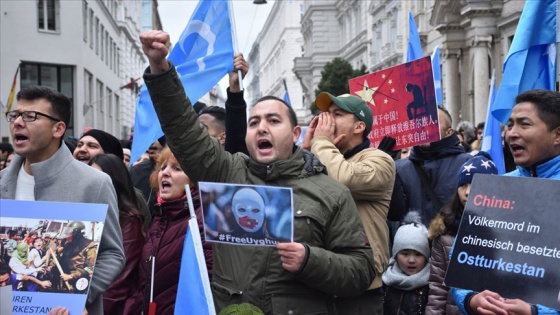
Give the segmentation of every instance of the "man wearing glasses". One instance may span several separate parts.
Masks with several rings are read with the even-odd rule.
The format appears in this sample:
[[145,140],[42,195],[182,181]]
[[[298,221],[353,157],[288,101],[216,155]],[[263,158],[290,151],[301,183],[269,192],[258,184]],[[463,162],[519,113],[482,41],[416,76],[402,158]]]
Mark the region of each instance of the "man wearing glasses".
[[95,269],[87,300],[86,307],[89,314],[103,314],[102,294],[121,270],[124,264],[121,232],[118,220],[118,209],[116,195],[110,177],[73,158],[72,154],[66,145],[62,145],[66,126],[70,123],[71,102],[66,96],[50,88],[41,86],[30,86],[19,91],[15,110],[6,113],[6,118],[10,125],[10,131],[16,156],[8,167],[0,172],[0,198],[5,199],[51,201],[108,204],[108,211],[100,244]]

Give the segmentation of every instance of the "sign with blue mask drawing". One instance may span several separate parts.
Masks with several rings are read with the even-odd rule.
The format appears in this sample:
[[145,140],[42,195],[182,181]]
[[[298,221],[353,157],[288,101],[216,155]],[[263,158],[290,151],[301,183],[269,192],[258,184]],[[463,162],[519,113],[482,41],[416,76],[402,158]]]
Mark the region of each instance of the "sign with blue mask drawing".
[[238,185],[218,183],[200,182],[199,188],[204,217],[204,224],[206,241],[241,245],[264,246],[274,246],[279,242],[293,242],[293,196],[291,188],[270,186]]

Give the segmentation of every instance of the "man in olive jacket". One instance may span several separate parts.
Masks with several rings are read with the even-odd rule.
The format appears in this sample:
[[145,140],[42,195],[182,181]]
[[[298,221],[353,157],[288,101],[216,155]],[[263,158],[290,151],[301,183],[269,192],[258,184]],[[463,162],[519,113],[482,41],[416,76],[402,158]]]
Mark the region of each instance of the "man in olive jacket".
[[250,157],[243,154],[230,154],[224,151],[217,140],[211,138],[200,124],[173,66],[164,58],[168,55],[169,35],[160,31],[149,31],[140,35],[144,52],[149,58],[150,66],[144,78],[169,146],[179,161],[184,171],[195,183],[199,181],[225,182],[292,187],[294,195],[294,243],[280,243],[275,247],[239,246],[224,244],[215,244],[212,286],[215,305],[218,312],[229,305],[247,302],[254,304],[268,314],[335,314],[333,296],[356,296],[362,294],[369,286],[375,275],[371,248],[367,245],[364,230],[348,189],[327,176],[324,172],[324,166],[310,153],[294,146],[301,132],[294,111],[280,99],[273,97],[265,97],[257,102],[250,115],[247,129],[246,142]]

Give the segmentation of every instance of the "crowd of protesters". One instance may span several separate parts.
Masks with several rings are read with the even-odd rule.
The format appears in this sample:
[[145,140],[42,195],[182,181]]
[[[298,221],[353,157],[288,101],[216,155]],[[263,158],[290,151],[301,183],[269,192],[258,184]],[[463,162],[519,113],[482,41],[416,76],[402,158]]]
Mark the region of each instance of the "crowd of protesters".
[[[75,143],[62,139],[69,121],[70,101],[66,96],[47,87],[30,86],[18,92],[16,108],[6,114],[14,143],[1,145],[0,169],[1,199],[61,201],[109,204],[102,240],[89,239],[83,222],[69,221],[63,232],[55,235],[46,232],[46,219],[41,227],[1,227],[0,286],[11,285],[14,291],[73,292],[78,277],[90,277],[91,283],[84,314],[147,314],[149,301],[157,304],[157,314],[173,314],[177,298],[182,250],[191,210],[196,213],[216,310],[222,314],[484,314],[513,314],[560,313],[554,310],[490,291],[474,292],[447,287],[443,281],[474,174],[498,174],[490,156],[480,150],[484,125],[461,121],[455,129],[448,111],[438,107],[441,140],[400,151],[393,151],[394,140],[387,136],[378,149],[370,148],[368,137],[374,117],[369,106],[357,96],[320,93],[314,103],[321,112],[310,123],[301,146],[294,145],[302,132],[292,108],[281,99],[269,95],[258,100],[247,117],[238,69],[243,78],[250,68],[241,54],[234,56],[234,71],[229,74],[226,109],[199,103],[192,107],[172,64],[167,59],[170,36],[160,31],[147,31],[139,37],[150,64],[143,76],[165,135],[153,143],[142,160],[130,163],[130,141],[118,139],[103,130],[87,128]],[[292,187],[293,191],[294,241],[265,247],[209,243],[204,240],[204,224],[220,229],[235,225],[229,200],[205,193],[200,201],[197,184],[201,181]],[[560,93],[534,89],[518,96],[503,135],[509,175],[560,179]],[[221,208],[204,217],[200,206]],[[63,304],[48,314],[69,314]],[[193,210],[187,204],[187,183],[193,198]],[[95,267],[89,264],[96,255]]]

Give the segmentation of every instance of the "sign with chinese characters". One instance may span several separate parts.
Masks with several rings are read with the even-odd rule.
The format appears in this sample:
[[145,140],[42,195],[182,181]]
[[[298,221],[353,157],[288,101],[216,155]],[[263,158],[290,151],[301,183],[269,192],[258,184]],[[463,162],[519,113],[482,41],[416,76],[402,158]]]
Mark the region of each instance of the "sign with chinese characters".
[[417,60],[355,78],[349,80],[349,87],[351,94],[359,96],[368,103],[373,112],[373,125],[369,138],[373,147],[377,147],[384,136],[391,136],[397,141],[394,150],[436,141],[440,139],[440,134],[438,120],[437,107],[431,61],[429,56]]

